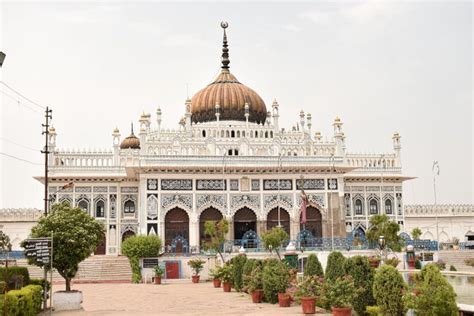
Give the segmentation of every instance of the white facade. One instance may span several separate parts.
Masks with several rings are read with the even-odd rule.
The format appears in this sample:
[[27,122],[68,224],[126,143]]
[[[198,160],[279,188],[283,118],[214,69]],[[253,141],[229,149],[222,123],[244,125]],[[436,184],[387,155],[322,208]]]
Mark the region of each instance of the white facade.
[[26,208],[14,209],[8,208],[6,209],[0,209],[0,231],[3,231],[10,239],[12,246],[12,251],[18,251],[23,250],[20,245],[21,242],[27,238],[30,233],[31,229],[36,223],[43,214],[42,210]]

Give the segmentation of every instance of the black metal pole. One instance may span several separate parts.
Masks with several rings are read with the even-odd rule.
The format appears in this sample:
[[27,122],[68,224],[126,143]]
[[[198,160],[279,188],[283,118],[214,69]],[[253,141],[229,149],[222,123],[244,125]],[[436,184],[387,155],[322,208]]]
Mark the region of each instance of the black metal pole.
[[44,170],[45,174],[44,191],[44,215],[47,216],[48,214],[48,204],[49,200],[48,191],[48,157],[49,153],[50,153],[48,149],[49,137],[49,121],[52,117],[52,110],[47,107],[46,106],[45,115],[45,124],[41,125],[46,129],[41,133],[46,136],[45,137],[45,143],[44,150],[40,152],[45,153],[45,161]]

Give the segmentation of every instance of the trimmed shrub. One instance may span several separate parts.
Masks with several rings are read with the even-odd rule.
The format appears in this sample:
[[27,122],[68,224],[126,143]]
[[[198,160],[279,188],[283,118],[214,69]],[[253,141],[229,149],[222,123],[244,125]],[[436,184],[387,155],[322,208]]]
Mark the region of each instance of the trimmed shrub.
[[[30,283],[30,278],[28,270],[26,267],[14,266],[9,266],[8,269],[8,281],[9,289],[14,289],[18,287],[20,288],[24,285],[26,285]],[[5,275],[5,267],[0,267],[0,281],[4,281]],[[17,287],[15,283],[22,283],[18,285]],[[21,278],[18,277],[21,276]]]
[[318,276],[323,277],[324,273],[321,264],[319,260],[315,254],[310,254],[307,259],[306,264],[304,267],[304,276]]
[[403,298],[403,294],[406,288],[406,285],[401,275],[395,267],[387,265],[383,265],[377,269],[374,277],[373,294],[382,314],[388,316],[396,316],[405,315],[406,311]]
[[356,297],[352,303],[354,309],[358,315],[364,315],[366,312],[366,307],[369,306],[375,305],[375,300],[373,296],[373,291],[372,291],[374,279],[374,269],[371,268],[370,263],[368,257],[364,256],[356,256],[346,259],[344,266],[344,273],[350,275],[354,279],[355,287],[363,289],[357,293]]
[[[10,291],[6,294],[7,302],[8,316],[34,316],[38,314],[41,310],[42,302],[42,290],[41,286],[37,285],[29,285],[19,290],[14,290]],[[4,298],[4,294],[0,298],[0,310],[3,314]]]
[[248,280],[252,271],[254,268],[257,262],[257,259],[247,259],[242,270],[242,287],[243,289],[247,287],[248,287]]
[[285,293],[287,288],[289,287],[289,272],[287,266],[282,262],[278,262],[274,264],[272,263],[268,263],[264,266],[263,273],[263,283],[264,297],[265,301],[269,302],[273,304],[278,303],[278,293]]
[[456,266],[450,265],[449,271],[456,271],[458,270],[454,267]]
[[434,263],[434,264],[438,266],[439,270],[441,271],[446,269],[446,264],[443,260],[439,259],[438,261]]
[[344,264],[346,259],[341,252],[335,251],[333,253],[332,251],[328,257],[328,260],[325,273],[325,279],[328,281],[335,281],[336,279],[345,275],[344,268]]
[[137,283],[141,282],[141,271],[139,263],[140,258],[151,257],[158,257],[161,249],[161,240],[158,236],[150,235],[146,236],[142,235],[132,236],[126,239],[122,244],[122,253],[128,257],[132,271],[132,282]]
[[233,287],[239,292],[241,291],[243,284],[243,269],[245,264],[248,258],[244,255],[239,255],[233,258],[232,257],[231,262],[233,266]]
[[456,295],[453,288],[446,279],[440,272],[436,264],[427,264],[416,276],[416,282],[413,288],[413,293],[408,293],[405,297],[409,307],[414,309],[417,314],[421,315],[440,315],[453,316],[458,315],[458,311],[456,301]]

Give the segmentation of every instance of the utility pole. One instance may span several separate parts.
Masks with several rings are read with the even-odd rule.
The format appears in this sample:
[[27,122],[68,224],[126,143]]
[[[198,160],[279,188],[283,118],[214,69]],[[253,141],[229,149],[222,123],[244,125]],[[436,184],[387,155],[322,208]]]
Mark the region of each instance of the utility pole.
[[45,135],[45,143],[44,150],[40,152],[44,154],[45,154],[45,161],[44,170],[45,174],[44,191],[44,215],[47,216],[48,214],[48,203],[49,199],[48,192],[48,157],[49,153],[50,153],[48,149],[49,139],[49,120],[52,119],[52,110],[47,107],[46,106],[45,115],[45,124],[42,124],[42,126],[45,130],[42,131],[42,135]]
[[436,176],[439,176],[440,170],[438,161],[434,161],[433,164],[432,169],[433,175],[433,179],[434,199],[434,210],[436,218],[436,235],[437,247],[437,251],[439,251],[439,225],[438,220],[437,203],[436,180]]

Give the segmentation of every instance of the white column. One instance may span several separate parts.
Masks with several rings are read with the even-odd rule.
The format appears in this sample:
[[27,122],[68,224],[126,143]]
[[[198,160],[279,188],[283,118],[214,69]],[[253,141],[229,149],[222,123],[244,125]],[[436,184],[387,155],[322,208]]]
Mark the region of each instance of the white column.
[[139,178],[139,182],[138,205],[138,233],[144,235],[148,234],[147,233],[147,224],[146,220],[147,218],[146,212],[147,214],[147,179],[145,174],[140,174]]

